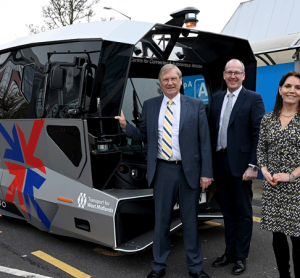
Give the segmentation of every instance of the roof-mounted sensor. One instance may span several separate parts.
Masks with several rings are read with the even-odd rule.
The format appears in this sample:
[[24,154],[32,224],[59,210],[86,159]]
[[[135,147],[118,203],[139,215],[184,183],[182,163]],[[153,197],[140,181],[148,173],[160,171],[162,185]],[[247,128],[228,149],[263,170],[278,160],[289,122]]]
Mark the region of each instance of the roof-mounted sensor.
[[196,8],[192,7],[188,7],[183,9],[182,9],[172,13],[172,14],[169,15],[174,19],[172,19],[164,24],[182,27],[185,23],[187,28],[195,28],[198,21],[197,19],[197,15],[200,11]]

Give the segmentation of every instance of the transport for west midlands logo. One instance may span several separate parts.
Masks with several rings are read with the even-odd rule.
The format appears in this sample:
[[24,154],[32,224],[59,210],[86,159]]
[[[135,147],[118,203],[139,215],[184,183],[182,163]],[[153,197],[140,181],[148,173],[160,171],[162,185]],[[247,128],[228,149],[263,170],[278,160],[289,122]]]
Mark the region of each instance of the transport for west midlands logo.
[[84,208],[87,202],[86,194],[84,193],[80,193],[79,197],[78,198],[78,207],[83,208]]

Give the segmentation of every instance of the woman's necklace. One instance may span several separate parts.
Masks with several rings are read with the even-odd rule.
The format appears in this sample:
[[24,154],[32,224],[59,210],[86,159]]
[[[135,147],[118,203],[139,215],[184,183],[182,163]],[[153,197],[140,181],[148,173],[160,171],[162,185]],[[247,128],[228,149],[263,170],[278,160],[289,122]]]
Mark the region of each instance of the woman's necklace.
[[286,115],[282,113],[282,111],[280,111],[280,114],[284,116],[285,117],[289,117],[287,118],[292,117],[298,112],[298,111],[291,115]]

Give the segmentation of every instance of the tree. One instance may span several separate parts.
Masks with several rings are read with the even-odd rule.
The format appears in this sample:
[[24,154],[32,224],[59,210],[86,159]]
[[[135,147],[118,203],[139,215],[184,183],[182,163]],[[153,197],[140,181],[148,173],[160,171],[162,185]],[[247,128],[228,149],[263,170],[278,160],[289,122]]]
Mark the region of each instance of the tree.
[[35,34],[46,31],[46,30],[45,26],[40,26],[42,27],[36,26],[32,25],[34,24],[28,24],[30,25],[26,25],[29,29],[30,35]]
[[30,29],[30,34],[34,34],[45,31],[46,29],[50,29],[49,30],[64,26],[71,25],[77,22],[79,23],[81,19],[85,19],[89,22],[95,14],[92,8],[93,5],[98,4],[101,0],[50,0],[50,4],[42,7],[43,16],[45,19],[45,23],[46,27],[42,26],[43,27],[34,26],[31,24],[26,26]]

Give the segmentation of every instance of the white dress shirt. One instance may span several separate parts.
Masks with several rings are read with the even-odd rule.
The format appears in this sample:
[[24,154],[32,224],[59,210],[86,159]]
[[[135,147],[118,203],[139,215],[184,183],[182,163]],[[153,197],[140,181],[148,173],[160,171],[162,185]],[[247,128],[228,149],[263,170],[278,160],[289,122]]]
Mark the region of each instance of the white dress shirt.
[[227,91],[223,101],[221,113],[220,118],[219,128],[217,144],[216,151],[218,151],[222,149],[222,147],[220,141],[220,136],[222,127],[224,111],[227,103],[228,101],[228,95],[233,93],[232,104],[231,110],[232,110],[237,99],[242,88],[242,86],[232,93],[229,92],[227,88]]
[[[180,110],[181,106],[180,99],[180,93],[178,93],[177,96],[172,99],[173,101],[172,107],[173,109],[173,113],[172,134],[172,155],[169,160],[170,161],[181,160],[181,155],[179,145],[179,134],[180,114]],[[165,115],[167,107],[167,103],[170,99],[168,97],[164,96],[161,106],[159,115],[158,128],[158,150],[157,157],[160,159],[164,159],[162,155],[161,154],[162,144],[163,130]]]

